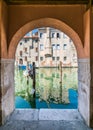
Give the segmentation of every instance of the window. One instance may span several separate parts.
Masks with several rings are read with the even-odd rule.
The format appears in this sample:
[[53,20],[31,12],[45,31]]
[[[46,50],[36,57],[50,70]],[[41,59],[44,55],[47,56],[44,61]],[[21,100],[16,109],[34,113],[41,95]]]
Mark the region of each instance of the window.
[[22,56],[22,51],[20,51],[20,56]]
[[38,56],[36,56],[36,61],[38,61]]
[[27,56],[25,56],[25,61],[27,61]]
[[25,43],[27,43],[28,39],[25,39]]
[[37,37],[35,40],[36,44],[39,40]]
[[23,59],[19,59],[19,64],[23,64]]
[[32,43],[30,45],[30,49],[33,49],[34,47],[34,42],[33,44],[34,41],[32,39]]
[[52,48],[55,49],[56,49],[56,45],[54,44],[52,44]]
[[55,33],[52,33],[52,38],[54,38]]
[[63,44],[63,49],[66,50],[67,48],[67,44]]
[[40,33],[40,38],[44,37],[43,36],[43,33]]
[[60,34],[58,32],[57,34],[57,38],[60,38]]
[[22,42],[20,42],[20,45],[22,45]]
[[57,61],[59,61],[60,57],[57,57]]
[[67,59],[66,55],[65,57],[64,55],[64,61],[68,60]]
[[52,57],[53,62],[55,59],[55,57]]
[[57,44],[56,49],[60,50],[58,49],[60,49],[60,44]]
[[44,50],[44,45],[42,44],[40,44],[40,50]]
[[38,47],[36,47],[36,52],[38,52]]
[[27,52],[27,48],[25,46],[25,52]]
[[43,61],[43,57],[40,57],[40,60]]

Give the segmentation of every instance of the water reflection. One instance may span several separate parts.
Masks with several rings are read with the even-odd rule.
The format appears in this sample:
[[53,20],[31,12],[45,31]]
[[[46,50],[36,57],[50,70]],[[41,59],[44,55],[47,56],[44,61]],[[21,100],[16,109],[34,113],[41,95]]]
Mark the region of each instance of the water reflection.
[[[36,69],[36,97],[34,100],[32,93],[31,95],[32,84],[32,80],[33,79],[29,78],[29,83],[27,86],[27,81],[26,77],[23,76],[23,71],[21,70],[17,70],[16,68],[15,75],[15,93],[16,97],[19,96],[23,98],[30,103],[31,107],[34,108],[77,108],[77,87],[78,83],[77,76],[77,68],[63,68],[62,71],[62,78],[61,75],[61,71],[56,68],[39,68],[41,69]],[[20,109],[20,105],[19,103],[19,107]]]

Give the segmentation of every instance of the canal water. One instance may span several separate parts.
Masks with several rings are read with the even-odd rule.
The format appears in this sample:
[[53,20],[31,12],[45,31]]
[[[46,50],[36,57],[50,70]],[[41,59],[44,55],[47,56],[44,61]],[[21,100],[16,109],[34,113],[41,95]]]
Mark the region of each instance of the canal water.
[[78,101],[78,91],[77,93],[78,85],[78,78],[77,73],[78,69],[76,68],[62,68],[62,75],[60,70],[56,68],[42,68],[36,69],[36,90],[35,99],[33,96],[33,79],[30,78],[30,76],[28,80],[27,78],[24,74],[24,70],[23,70],[16,68],[15,69],[15,107],[18,108],[38,108],[36,109],[45,108],[49,108],[54,109],[52,108],[63,109],[77,109]]

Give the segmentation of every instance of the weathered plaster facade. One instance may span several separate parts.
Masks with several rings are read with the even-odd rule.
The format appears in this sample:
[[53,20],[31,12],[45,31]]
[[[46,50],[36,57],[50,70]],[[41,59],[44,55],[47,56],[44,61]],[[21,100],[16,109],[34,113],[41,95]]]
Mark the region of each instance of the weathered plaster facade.
[[1,102],[2,110],[1,108],[2,114],[1,113],[2,117],[2,122],[5,122],[5,119],[7,115],[8,117],[12,110],[13,111],[14,109],[14,60],[8,59],[9,60],[5,59],[2,59],[1,62],[1,86],[0,86],[2,93]]
[[7,57],[7,37],[8,31],[7,33],[8,29],[8,6],[1,0],[1,24],[0,22],[1,30],[1,49],[2,47],[1,52],[1,57]]
[[35,28],[42,27],[47,27],[47,26],[56,28],[65,33],[72,39],[76,47],[78,57],[78,61],[79,71],[78,70],[79,84],[78,88],[79,96],[78,100],[79,104],[78,109],[79,110],[87,125],[93,127],[93,92],[92,94],[93,86],[92,84],[93,80],[93,55],[92,46],[93,39],[92,35],[93,31],[93,7],[91,10],[91,6],[87,11],[86,9],[86,5],[8,5],[1,0],[0,3],[0,29],[1,27],[0,34],[1,50],[0,55],[1,53],[1,58],[0,67],[1,71],[0,98],[0,123],[3,124],[6,119],[14,109],[14,57],[17,45],[20,40],[26,33]]
[[79,101],[78,99],[78,107],[79,111],[84,119],[85,119],[88,125],[90,124],[89,118],[90,116],[90,100],[89,102],[90,94],[90,88],[89,90],[90,86],[90,60],[88,59],[78,59],[78,65],[79,63],[78,72],[78,95],[79,93],[78,97]]

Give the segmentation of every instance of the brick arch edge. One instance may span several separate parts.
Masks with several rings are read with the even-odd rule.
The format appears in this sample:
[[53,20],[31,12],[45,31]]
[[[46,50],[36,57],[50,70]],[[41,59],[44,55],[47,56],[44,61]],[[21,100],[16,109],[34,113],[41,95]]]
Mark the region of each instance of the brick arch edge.
[[14,59],[17,45],[18,45],[18,43],[25,34],[30,31],[36,28],[45,27],[52,27],[57,29],[63,32],[69,36],[72,40],[76,48],[77,52],[78,59],[79,58],[85,58],[86,56],[84,50],[83,45],[81,41],[81,40],[76,32],[69,26],[63,22],[57,19],[51,18],[40,18],[42,19],[38,19],[31,21],[24,25],[15,33],[10,42],[8,50],[8,58],[10,59]]

